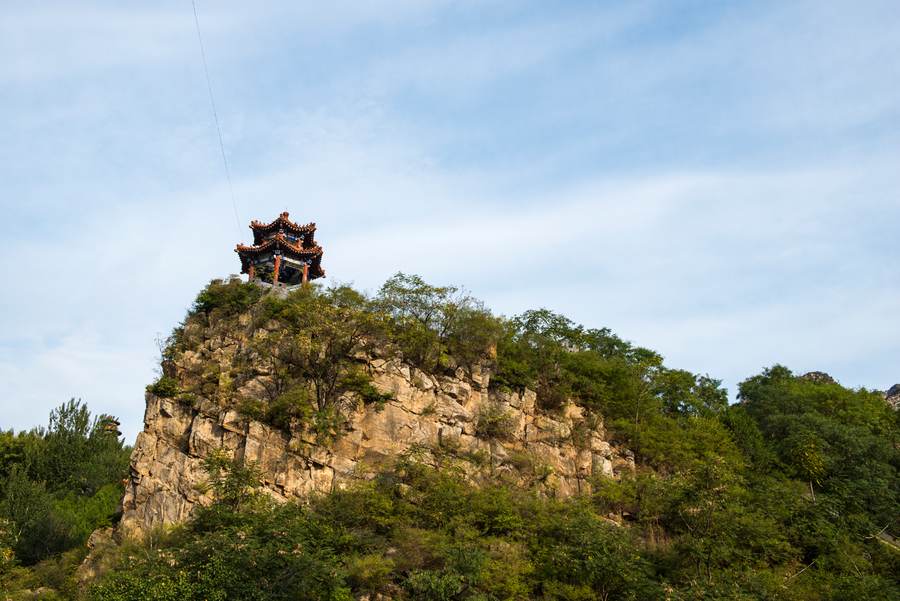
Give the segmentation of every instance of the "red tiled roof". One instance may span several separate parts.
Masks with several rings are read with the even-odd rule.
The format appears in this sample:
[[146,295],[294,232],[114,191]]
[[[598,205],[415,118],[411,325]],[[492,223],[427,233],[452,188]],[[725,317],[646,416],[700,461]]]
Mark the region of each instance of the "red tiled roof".
[[316,228],[315,222],[304,225],[300,225],[293,222],[288,219],[289,213],[284,211],[277,219],[272,222],[267,224],[253,220],[249,227],[254,231],[254,244],[259,244],[265,234],[280,230],[295,234],[303,239],[305,246],[309,247],[315,244],[313,239]]
[[324,277],[325,273],[321,266],[321,261],[323,249],[317,245],[305,248],[292,244],[286,239],[284,234],[280,233],[261,244],[250,246],[238,244],[234,251],[240,255],[242,266],[241,273],[249,273],[249,257],[277,250],[282,252],[284,256],[300,259],[312,259],[309,269],[309,279]]
[[248,246],[241,244],[237,245],[235,252],[241,253],[256,254],[272,250],[282,250],[292,254],[303,255],[322,255],[323,249],[317,245],[316,246],[304,248],[293,244],[286,240],[283,234],[277,234],[276,236],[258,245]]

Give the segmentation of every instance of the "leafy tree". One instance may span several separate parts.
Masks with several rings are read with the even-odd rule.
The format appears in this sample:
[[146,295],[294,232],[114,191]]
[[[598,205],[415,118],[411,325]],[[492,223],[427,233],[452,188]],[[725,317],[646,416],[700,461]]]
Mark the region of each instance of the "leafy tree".
[[637,425],[648,413],[658,410],[658,397],[654,393],[664,373],[663,360],[661,356],[646,349],[635,349],[630,355],[627,364],[627,380],[631,395],[627,400],[631,406],[629,413],[633,413],[634,424]]
[[775,457],[770,445],[766,442],[756,423],[748,412],[744,404],[735,404],[724,409],[719,415],[719,420],[729,431],[737,447],[743,454],[746,460],[753,463],[761,471],[770,467]]
[[[206,483],[212,490],[214,494],[213,509],[226,509],[232,512],[236,512],[248,505],[252,505],[259,500],[258,490],[262,483],[262,470],[254,463],[250,462],[246,463],[233,459],[228,452],[223,449],[211,449],[201,462],[201,467],[208,475]],[[201,515],[206,512],[201,509]]]
[[730,536],[728,515],[735,500],[735,488],[741,484],[740,475],[721,457],[717,457],[707,464],[671,477],[667,483],[670,501],[670,525],[675,532],[680,532],[685,535],[678,538],[676,544],[682,555],[694,563],[697,578],[712,581],[714,568],[725,565],[729,558],[728,554],[734,542],[728,540]]
[[4,432],[0,430],[0,479],[5,479],[14,466],[25,464],[29,456],[33,456],[32,447],[38,444],[39,438],[37,431],[21,431],[17,434],[12,430]]
[[232,599],[261,600],[318,599],[325,601],[348,600],[348,595],[339,566],[337,553],[346,540],[341,530],[310,515],[302,506],[295,504],[276,505],[255,492],[259,487],[258,470],[251,464],[236,463],[222,450],[213,450],[204,462],[214,499],[212,506],[203,510],[195,521],[190,524],[183,541],[170,548],[159,549],[144,558],[129,557],[114,571],[95,584],[91,592],[91,599],[106,601],[140,601]]
[[373,308],[384,316],[391,329],[391,338],[398,344],[406,359],[429,370],[447,367],[451,356],[464,363],[472,363],[480,360],[495,346],[500,324],[480,302],[463,288],[452,286],[435,286],[425,283],[419,276],[396,273],[382,286],[373,302]]
[[613,400],[623,396],[627,388],[627,373],[624,358],[631,350],[630,345],[604,329],[586,329],[567,318],[546,309],[525,311],[505,324],[505,331],[498,344],[498,372],[491,381],[497,384],[517,388],[532,387],[537,391],[539,405],[546,410],[558,409],[569,397],[574,397],[583,405],[595,410],[609,410],[614,404]]
[[651,566],[629,532],[603,522],[590,512],[562,511],[550,516],[550,522],[543,525],[539,537],[531,540],[535,564],[535,574],[545,595],[552,599],[646,599],[660,592],[658,584],[653,583]]
[[239,276],[233,275],[226,279],[214,279],[199,293],[191,307],[188,316],[194,315],[202,312],[208,315],[214,311],[218,311],[221,316],[230,316],[247,309],[257,302],[263,294],[263,289],[256,285],[242,282]]
[[[741,383],[739,387],[742,410],[731,409],[725,414],[734,431],[742,433],[740,443],[750,450],[750,456],[771,458],[753,461],[757,469],[768,469],[769,482],[779,478],[795,483],[788,515],[783,517],[783,530],[797,549],[805,565],[803,574],[794,580],[800,598],[827,587],[834,592],[834,598],[888,598],[896,591],[877,570],[890,570],[887,564],[874,561],[871,552],[866,553],[858,541],[876,539],[878,534],[891,528],[900,508],[899,483],[900,453],[893,441],[896,413],[879,395],[863,389],[849,390],[832,381],[795,377],[789,369],[776,365]],[[758,438],[743,421],[742,413],[752,418],[758,428]]]
[[31,566],[49,556],[63,552],[83,543],[95,528],[109,524],[122,493],[121,481],[126,471],[131,448],[123,446],[114,427],[109,429],[111,417],[103,415],[92,418],[85,404],[73,399],[50,412],[49,426],[14,436],[10,431],[2,437],[5,460],[2,466],[5,476],[0,497],[0,515],[7,523],[16,557],[25,565]]
[[51,412],[47,430],[38,429],[42,444],[31,446],[32,451],[28,459],[31,478],[45,482],[49,492],[74,490],[82,494],[91,494],[107,483],[121,479],[125,474],[129,454],[115,432],[106,428],[114,417],[102,415],[92,418],[87,406],[79,400],[72,399]]
[[9,530],[9,536],[17,557],[27,564],[32,564],[48,555],[62,551],[68,542],[63,531],[52,517],[53,505],[52,498],[47,492],[43,482],[32,480],[21,466],[14,466],[4,484],[4,497],[0,507],[0,512]]
[[372,312],[360,309],[361,299],[342,288],[322,291],[319,287],[308,285],[293,293],[285,300],[268,299],[264,308],[268,317],[276,319],[285,324],[284,328],[257,339],[255,345],[259,354],[273,366],[276,376],[271,393],[273,400],[288,392],[292,387],[303,386],[308,382],[312,388],[312,401],[316,410],[323,411],[334,404],[344,389],[345,380],[351,373],[350,363],[354,355],[364,350],[383,330],[381,322]]
[[669,416],[695,416],[699,415],[710,417],[719,413],[727,407],[727,391],[721,388],[721,380],[716,380],[708,376],[698,376],[687,371],[663,368],[656,381],[656,391],[662,402],[662,411]]

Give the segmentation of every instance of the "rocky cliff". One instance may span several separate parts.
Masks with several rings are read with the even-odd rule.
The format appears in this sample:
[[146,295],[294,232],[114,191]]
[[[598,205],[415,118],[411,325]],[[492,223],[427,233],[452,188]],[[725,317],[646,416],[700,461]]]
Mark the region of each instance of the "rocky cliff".
[[237,458],[257,462],[264,472],[266,490],[276,499],[285,500],[349,485],[356,480],[376,477],[380,468],[406,453],[440,470],[448,461],[463,467],[472,478],[504,478],[548,495],[567,496],[588,491],[594,477],[617,477],[622,471],[635,469],[632,452],[614,447],[605,440],[603,425],[588,418],[571,403],[550,415],[536,409],[536,394],[530,390],[517,393],[490,386],[490,364],[459,367],[437,374],[425,373],[391,352],[357,353],[353,360],[372,378],[372,385],[381,393],[393,393],[383,405],[344,403],[341,407],[343,422],[333,440],[320,440],[307,428],[295,425],[284,429],[246,417],[234,401],[224,401],[199,384],[213,372],[221,383],[230,383],[238,369],[241,376],[231,398],[266,400],[274,373],[260,361],[252,342],[279,328],[275,323],[257,326],[248,314],[235,321],[202,325],[188,321],[184,334],[192,347],[163,365],[166,373],[179,383],[180,389],[200,392],[172,394],[168,399],[148,391],[143,429],[136,441],[123,506],[125,519],[135,519],[147,524],[188,520],[196,506],[209,503],[200,462],[211,448],[225,448]]
[[896,384],[889,389],[889,390],[882,393],[886,401],[890,404],[896,409],[900,408],[900,384]]

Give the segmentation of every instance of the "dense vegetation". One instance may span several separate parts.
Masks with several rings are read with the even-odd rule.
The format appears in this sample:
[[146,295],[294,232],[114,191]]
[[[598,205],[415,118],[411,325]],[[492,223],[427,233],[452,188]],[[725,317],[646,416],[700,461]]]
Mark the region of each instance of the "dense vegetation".
[[51,412],[48,425],[17,433],[11,430],[0,433],[0,521],[0,552],[3,556],[0,574],[4,588],[47,585],[73,592],[70,581],[72,573],[86,553],[85,542],[95,529],[113,524],[114,513],[122,497],[130,452],[119,437],[114,417],[103,415],[92,418],[85,404],[73,399]]
[[[204,327],[264,327],[268,333],[253,340],[255,356],[276,374],[266,402],[249,402],[235,394],[247,365],[235,357],[231,371],[162,376],[150,389],[189,403],[194,394],[239,406],[246,414],[284,428],[309,427],[326,439],[341,435],[341,398],[377,405],[385,401],[354,359],[361,353],[389,350],[427,372],[448,372],[483,361],[492,362],[492,386],[535,389],[539,410],[552,415],[570,399],[585,409],[589,419],[604,420],[609,436],[636,454],[637,471],[618,480],[596,478],[591,496],[562,500],[497,478],[475,486],[457,447],[445,442],[409,449],[369,482],[295,504],[273,505],[260,492],[256,466],[233,463],[224,452],[212,452],[204,464],[216,501],[189,524],[157,531],[103,551],[104,574],[88,593],[91,598],[113,601],[155,599],[344,599],[360,594],[432,601],[542,599],[566,601],[629,599],[748,599],[841,600],[900,598],[900,550],[889,539],[900,530],[900,445],[897,413],[875,392],[847,389],[828,379],[799,377],[778,364],[739,384],[740,403],[730,406],[718,380],[666,366],[659,354],[626,341],[605,329],[588,329],[544,308],[511,318],[497,317],[462,289],[430,286],[417,277],[397,274],[370,298],[346,286],[327,289],[307,285],[283,299],[260,297],[259,289],[236,280],[214,281],[198,297],[185,322],[162,347],[164,363],[194,348]],[[502,416],[478,425],[487,436],[502,425]],[[427,454],[442,459],[429,466],[421,459]]]

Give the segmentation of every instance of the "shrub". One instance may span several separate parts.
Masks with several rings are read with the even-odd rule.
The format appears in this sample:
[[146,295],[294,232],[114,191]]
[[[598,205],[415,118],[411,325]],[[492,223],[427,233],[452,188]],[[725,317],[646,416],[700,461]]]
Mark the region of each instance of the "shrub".
[[346,306],[344,298],[332,298],[331,294],[314,287],[305,286],[281,300],[267,299],[263,307],[270,319],[277,319],[282,326],[278,332],[254,339],[253,348],[277,377],[273,387],[278,392],[285,392],[292,381],[308,382],[312,393],[311,403],[315,409],[323,410],[335,404],[346,390],[348,382],[366,399],[376,399],[377,391],[367,386],[364,378],[354,377],[351,358],[364,351],[369,341],[378,336],[383,328],[381,321],[370,313],[352,306]]
[[456,547],[448,550],[445,555],[446,567],[440,570],[426,571],[415,571],[409,575],[403,586],[416,598],[432,601],[453,601],[461,598],[472,589],[479,586],[483,583],[485,565],[488,559],[487,555],[483,550],[476,547]]
[[265,414],[265,421],[278,428],[285,430],[289,430],[295,417],[301,424],[308,423],[312,412],[310,401],[310,392],[302,386],[293,389],[282,395],[267,407]]
[[[218,504],[218,508],[208,508],[203,513],[204,518],[193,521],[188,527],[184,541],[174,548],[158,550],[125,558],[117,568],[104,574],[92,588],[90,598],[100,601],[197,601],[217,599],[276,600],[317,599],[323,601],[349,601],[349,589],[345,588],[339,557],[343,536],[340,529],[311,518],[303,508],[295,504],[271,505],[244,508]],[[209,519],[215,509],[215,520]]]
[[263,422],[266,417],[266,411],[263,403],[256,399],[251,399],[242,399],[238,406],[238,412],[251,420]]
[[391,329],[392,339],[399,347],[406,359],[429,370],[439,370],[451,365],[450,356],[465,364],[478,362],[495,347],[500,331],[500,323],[482,303],[469,294],[465,289],[452,286],[437,287],[425,283],[419,276],[397,273],[383,285],[373,303],[375,310],[385,317]]
[[553,467],[543,462],[532,453],[524,452],[511,452],[508,460],[511,465],[524,476],[528,477],[534,482],[544,481],[555,472]]
[[514,420],[510,414],[504,411],[496,404],[487,404],[481,409],[476,426],[476,436],[484,438],[507,439],[513,436],[515,425]]
[[161,376],[155,383],[147,386],[147,390],[153,394],[161,398],[171,398],[177,396],[180,391],[180,385],[177,379],[166,376]]
[[394,393],[380,393],[372,384],[372,378],[364,372],[356,370],[351,372],[342,379],[342,387],[349,391],[353,392],[365,405],[374,404],[377,412],[383,410],[386,403],[394,398]]
[[394,562],[379,555],[374,554],[355,558],[351,561],[348,571],[348,583],[356,590],[374,590],[383,586],[387,583],[394,568]]
[[262,296],[263,290],[255,284],[243,283],[238,275],[231,275],[228,280],[216,279],[212,280],[197,296],[190,310],[189,315],[204,312],[208,314],[217,309],[225,316],[232,315],[250,307]]
[[198,397],[194,394],[189,392],[180,395],[177,399],[178,402],[192,408],[196,406],[199,401]]
[[341,435],[345,421],[344,417],[333,407],[326,407],[325,409],[313,411],[313,419],[310,425],[310,429],[315,433],[317,442],[323,445],[329,445]]

